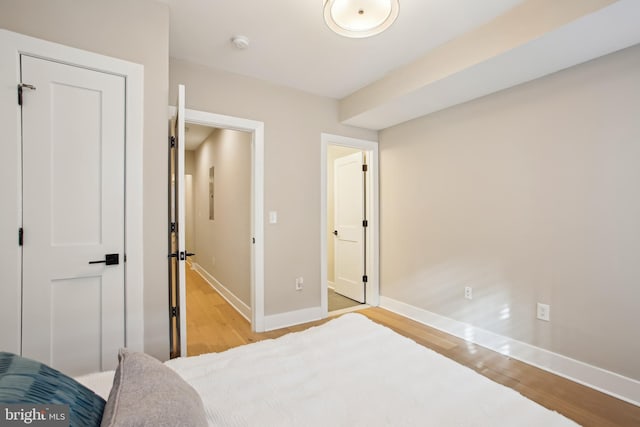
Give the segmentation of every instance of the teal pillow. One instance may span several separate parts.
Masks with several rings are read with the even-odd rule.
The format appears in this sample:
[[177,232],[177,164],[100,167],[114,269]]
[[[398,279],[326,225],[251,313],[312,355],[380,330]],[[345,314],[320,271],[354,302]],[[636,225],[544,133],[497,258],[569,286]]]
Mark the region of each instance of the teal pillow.
[[0,403],[8,404],[17,403],[52,404],[58,404],[69,405],[69,414],[70,426],[100,426],[105,404],[105,400],[72,378],[42,363],[7,352],[0,352]]

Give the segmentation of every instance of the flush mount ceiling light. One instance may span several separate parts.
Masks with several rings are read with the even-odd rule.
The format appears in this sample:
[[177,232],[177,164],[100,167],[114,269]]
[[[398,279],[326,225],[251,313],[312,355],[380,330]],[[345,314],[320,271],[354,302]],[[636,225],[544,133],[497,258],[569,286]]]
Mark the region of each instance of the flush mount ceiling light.
[[325,0],[324,7],[324,18],[327,25],[335,32],[343,36],[354,38],[360,38],[369,37],[381,33],[393,24],[397,17],[399,12],[399,0]]

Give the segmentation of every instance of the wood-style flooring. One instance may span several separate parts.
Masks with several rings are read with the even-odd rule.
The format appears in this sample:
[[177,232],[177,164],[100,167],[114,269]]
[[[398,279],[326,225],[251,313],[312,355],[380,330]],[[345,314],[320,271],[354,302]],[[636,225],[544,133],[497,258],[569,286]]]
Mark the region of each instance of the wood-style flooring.
[[[517,391],[528,398],[550,409],[558,412],[584,426],[640,426],[640,407],[625,402],[587,387],[481,347],[380,308],[368,308],[358,311],[374,321],[386,326],[426,347],[460,363],[493,380]],[[241,316],[195,272],[187,269],[187,325],[188,355],[194,355],[210,352],[218,352],[241,345],[298,331],[326,322],[329,319],[258,334],[252,332],[248,321]]]
[[187,307],[187,354],[191,356],[211,352],[220,352],[231,348],[265,339],[276,338],[290,332],[299,331],[306,329],[311,326],[326,322],[328,319],[316,322],[258,334],[251,331],[250,323],[243,317],[195,271],[188,268],[186,269]]

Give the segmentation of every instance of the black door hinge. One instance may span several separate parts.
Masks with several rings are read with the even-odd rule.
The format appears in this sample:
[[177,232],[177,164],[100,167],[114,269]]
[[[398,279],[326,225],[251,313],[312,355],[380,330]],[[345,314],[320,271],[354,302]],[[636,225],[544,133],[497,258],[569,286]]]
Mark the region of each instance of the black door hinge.
[[368,220],[363,220],[362,226],[364,227],[368,227]]
[[365,275],[362,277],[362,281],[365,283],[369,282],[368,281],[368,277],[369,276]]
[[23,104],[23,88],[31,89],[32,90],[36,90],[35,86],[27,84],[20,83],[17,87],[18,95],[18,103],[21,107]]
[[23,242],[24,232],[22,227],[20,227],[18,233],[18,240],[19,246],[23,246]]
[[173,148],[176,146],[176,138],[174,136],[170,136],[169,139],[170,147]]
[[173,221],[170,225],[170,232],[176,232],[176,223],[174,222]]
[[171,307],[171,317],[177,317],[179,313],[179,311],[178,307]]
[[363,164],[362,166],[362,170],[363,172],[367,172],[368,168],[367,164]]
[[252,237],[252,243],[255,244],[256,242],[255,237]]

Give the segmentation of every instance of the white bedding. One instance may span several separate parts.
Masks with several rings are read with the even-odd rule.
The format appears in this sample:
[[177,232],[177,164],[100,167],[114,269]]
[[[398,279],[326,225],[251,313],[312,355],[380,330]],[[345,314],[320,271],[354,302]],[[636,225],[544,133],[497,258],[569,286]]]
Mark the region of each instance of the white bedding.
[[263,341],[222,352],[172,360],[165,363],[190,383],[202,397],[210,425],[221,426],[532,426],[576,426],[573,422],[527,399],[513,390],[493,382],[471,370],[383,327],[358,314],[348,314],[318,327],[272,340]]
[[107,400],[112,386],[115,373],[115,370],[99,372],[76,377],[75,380],[93,391],[104,399]]

